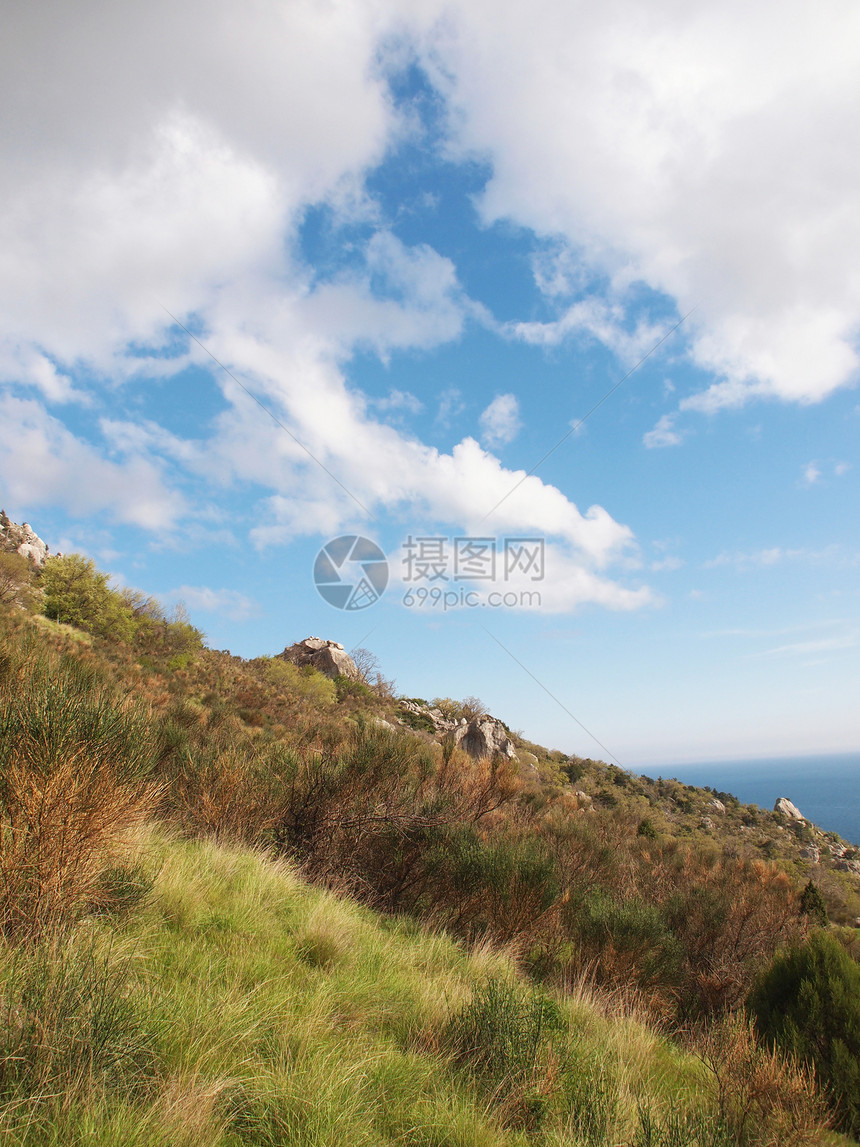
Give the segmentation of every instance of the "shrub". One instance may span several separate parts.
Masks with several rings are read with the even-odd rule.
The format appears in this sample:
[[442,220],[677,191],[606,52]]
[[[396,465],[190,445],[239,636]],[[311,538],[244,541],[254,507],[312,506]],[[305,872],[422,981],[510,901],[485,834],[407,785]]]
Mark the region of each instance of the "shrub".
[[97,570],[93,561],[77,554],[49,558],[42,572],[40,584],[44,594],[44,610],[47,617],[111,639],[130,642],[135,633],[135,622],[133,613],[120,594],[111,590],[108,575]]
[[811,1064],[833,1099],[839,1126],[854,1137],[860,1136],[860,968],[833,937],[825,932],[815,932],[805,943],[777,956],[751,993],[748,1002],[758,1030],[769,1043]]
[[810,880],[805,887],[800,898],[800,912],[809,918],[812,923],[822,926],[826,926],[828,922],[828,917],[826,904],[822,895],[814,881]]
[[306,700],[314,705],[332,706],[337,699],[337,689],[334,681],[312,667],[308,666],[301,669],[286,660],[279,658],[264,658],[266,678],[276,689],[287,692]]
[[468,721],[488,715],[488,707],[477,697],[469,696],[460,701],[437,697],[432,702],[431,707],[440,710],[445,718],[459,721],[464,718]]
[[649,818],[644,818],[639,824],[637,831],[637,835],[644,838],[652,840],[657,838],[657,832],[652,822]]
[[29,589],[30,567],[28,560],[18,553],[0,552],[0,604],[26,605],[30,599]]
[[0,932],[11,938],[32,938],[79,914],[104,894],[103,875],[123,849],[128,830],[152,812],[154,791],[148,781],[153,762],[149,732],[143,721],[119,702],[88,668],[71,658],[34,658],[26,642],[13,653],[30,658],[9,669],[0,696]]
[[472,1001],[450,1019],[444,1033],[444,1041],[459,1064],[485,1093],[508,1125],[536,1131],[545,1117],[548,1097],[557,1088],[550,1038],[564,1027],[560,1009],[550,998],[538,992],[524,993],[515,986],[491,979],[475,991]]
[[716,1142],[782,1147],[811,1147],[821,1142],[821,1131],[827,1124],[825,1106],[817,1089],[813,1074],[791,1057],[762,1045],[749,1018],[742,1011],[725,1015],[713,1022],[699,1039],[698,1053],[712,1076],[714,1115],[712,1125],[717,1135]]
[[[40,944],[30,949],[0,950],[0,1139],[5,1131],[12,1138],[17,1125],[33,1131],[33,1124],[41,1118],[49,1127],[63,1106],[67,1107],[74,1097],[108,1085],[134,1094],[153,1079],[157,1065],[156,1044],[152,1031],[130,1000],[129,963],[96,949],[90,941],[68,940],[61,945]],[[14,1142],[36,1142],[28,1136]]]

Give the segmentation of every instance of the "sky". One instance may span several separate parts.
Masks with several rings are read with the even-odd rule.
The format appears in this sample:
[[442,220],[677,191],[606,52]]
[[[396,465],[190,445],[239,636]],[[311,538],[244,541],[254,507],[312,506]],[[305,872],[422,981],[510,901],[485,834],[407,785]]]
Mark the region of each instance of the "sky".
[[14,521],[28,520],[54,551],[87,553],[115,580],[187,607],[212,646],[248,657],[274,653],[310,634],[370,649],[403,696],[478,696],[509,725],[541,744],[627,766],[852,751],[859,748],[860,542],[858,343],[860,292],[860,8],[847,0],[701,3],[474,0],[293,0],[46,3],[10,10],[0,50],[0,98],[6,121],[0,152],[0,501]]

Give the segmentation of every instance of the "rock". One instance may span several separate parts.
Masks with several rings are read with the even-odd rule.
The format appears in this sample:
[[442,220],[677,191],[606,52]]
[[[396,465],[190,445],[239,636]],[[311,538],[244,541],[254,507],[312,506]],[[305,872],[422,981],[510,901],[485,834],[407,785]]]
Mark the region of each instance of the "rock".
[[847,860],[843,859],[837,861],[834,866],[838,871],[849,872],[856,875],[860,873],[860,861],[856,860]]
[[0,511],[0,550],[7,552],[16,552],[29,559],[37,566],[43,566],[49,555],[49,547],[35,532],[29,523],[25,522],[21,525],[17,525],[8,518],[4,511]]
[[799,854],[801,858],[809,861],[814,864],[818,864],[820,860],[820,853],[818,848],[814,846],[808,846],[801,849]]
[[798,809],[788,798],[781,797],[775,802],[774,811],[794,820],[802,821],[805,819]]
[[285,649],[279,656],[301,668],[309,666],[331,678],[342,676],[354,681],[361,681],[361,675],[355,663],[340,643],[314,637],[309,637]]
[[725,805],[718,798],[713,798],[708,803],[706,807],[711,810],[722,815],[726,813]]
[[713,826],[713,822],[711,818],[705,815],[700,821],[700,827],[707,829],[711,829]]
[[421,705],[416,702],[404,700],[399,703],[402,710],[422,716],[431,721],[436,737],[451,737],[455,744],[475,759],[493,758],[499,756],[512,760],[518,759],[516,750],[502,722],[489,715],[481,715],[468,720],[464,718],[446,718],[439,709]]
[[459,726],[455,733],[455,737],[460,747],[475,759],[493,758],[500,756],[510,759],[517,759],[516,750],[502,723],[493,717],[486,715]]
[[574,790],[574,795],[581,806],[591,806],[593,803],[593,798],[588,794],[581,790]]

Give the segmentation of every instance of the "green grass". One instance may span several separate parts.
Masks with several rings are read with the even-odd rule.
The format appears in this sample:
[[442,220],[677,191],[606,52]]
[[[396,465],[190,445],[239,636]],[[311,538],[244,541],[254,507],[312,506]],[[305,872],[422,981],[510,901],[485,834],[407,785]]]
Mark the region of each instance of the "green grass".
[[[536,1142],[537,1128],[506,1117],[504,1072],[495,1074],[491,1088],[461,1061],[446,1035],[491,983],[527,1002],[533,998],[506,956],[485,948],[469,954],[443,935],[427,933],[408,920],[380,918],[367,909],[303,882],[289,867],[245,850],[172,840],[154,830],[140,845],[154,884],[146,902],[124,916],[84,920],[61,949],[0,950],[0,996],[8,1013],[31,1027],[30,1063],[7,1045],[0,1057],[0,1135],[11,1144],[181,1144],[220,1147],[247,1144],[368,1147],[393,1143],[422,1147],[498,1147]],[[700,1064],[636,1019],[582,991],[551,1005],[553,1046],[548,1052],[529,1051],[541,1068],[529,1082],[553,1097],[541,1121],[540,1141],[548,1145],[634,1142],[638,1100],[657,1110],[705,1100],[705,1074]],[[562,1048],[569,1077],[561,1090],[553,1081],[553,1048]],[[49,1063],[39,1062],[38,1041],[55,1049]]]

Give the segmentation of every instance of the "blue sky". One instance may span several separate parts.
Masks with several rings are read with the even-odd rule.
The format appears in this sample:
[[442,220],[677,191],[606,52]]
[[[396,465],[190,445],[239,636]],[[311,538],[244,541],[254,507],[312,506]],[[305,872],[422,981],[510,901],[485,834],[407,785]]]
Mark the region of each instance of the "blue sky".
[[[601,8],[545,0],[527,14],[512,4],[417,4],[408,16],[384,1],[336,6],[266,0],[246,12],[185,1],[182,5],[87,5],[88,21],[57,7],[52,22],[15,14],[0,83],[14,115],[2,166],[3,317],[0,321],[0,490],[7,513],[30,522],[55,550],[86,552],[121,582],[185,604],[213,646],[248,656],[275,652],[309,633],[371,648],[405,695],[480,695],[510,725],[545,744],[631,766],[860,748],[856,695],[860,639],[857,349],[860,161],[843,146],[859,128],[858,14],[850,4],[742,6],[612,4]],[[473,595],[471,608],[406,598],[402,547],[408,537],[467,538],[544,538],[543,580],[455,581],[452,566],[434,584]],[[374,539],[389,557],[390,585],[375,605],[351,612],[331,608],[313,588],[313,560],[330,538],[355,534]],[[495,608],[491,589],[541,597]]]

